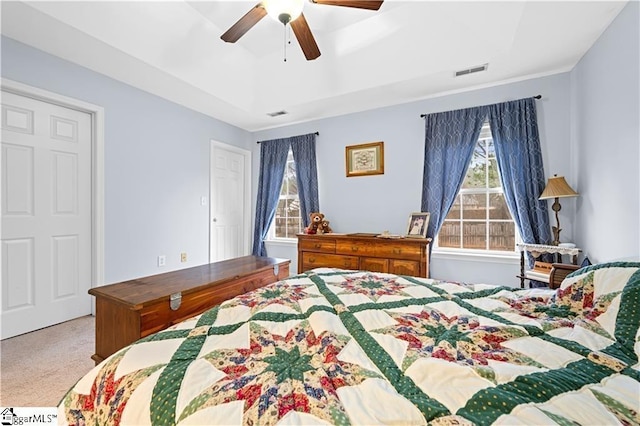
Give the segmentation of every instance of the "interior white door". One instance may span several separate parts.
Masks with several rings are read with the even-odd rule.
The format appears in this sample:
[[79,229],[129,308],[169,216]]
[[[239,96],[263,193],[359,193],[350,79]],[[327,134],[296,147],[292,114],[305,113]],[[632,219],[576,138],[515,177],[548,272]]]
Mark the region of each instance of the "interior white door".
[[91,150],[92,143],[91,116],[86,113],[2,91],[2,151],[1,240],[2,268],[1,337],[6,338],[48,326],[91,313],[91,299],[87,292],[91,285]]
[[211,147],[210,218],[210,262],[218,261],[243,256],[249,254],[248,240],[249,234],[248,216],[250,207],[249,199],[250,195],[250,152],[233,146],[212,141]]

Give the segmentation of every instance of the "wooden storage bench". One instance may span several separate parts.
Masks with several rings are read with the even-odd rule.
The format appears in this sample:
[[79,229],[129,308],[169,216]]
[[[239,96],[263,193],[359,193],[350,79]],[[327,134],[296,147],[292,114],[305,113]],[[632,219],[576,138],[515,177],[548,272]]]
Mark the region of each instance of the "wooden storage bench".
[[289,260],[264,257],[247,256],[237,258],[103,286],[90,289],[88,293],[96,297],[96,325],[95,354],[91,357],[97,363],[124,347],[143,337],[166,328],[183,320],[199,314],[216,305],[233,297],[278,281],[289,276]]

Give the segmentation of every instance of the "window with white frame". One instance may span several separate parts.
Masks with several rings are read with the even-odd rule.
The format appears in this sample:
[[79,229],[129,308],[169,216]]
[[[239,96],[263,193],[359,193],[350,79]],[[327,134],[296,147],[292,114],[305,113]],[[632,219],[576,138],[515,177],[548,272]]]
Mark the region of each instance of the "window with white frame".
[[287,160],[284,173],[283,183],[281,189],[274,219],[271,225],[270,232],[270,240],[289,239],[294,239],[298,233],[302,232],[302,225],[300,205],[295,164],[291,149],[289,149]]
[[451,209],[444,220],[442,227],[437,237],[437,247],[442,248],[507,252],[514,252],[517,236],[515,224],[506,203],[500,180],[495,151],[489,123],[485,122],[482,128],[464,181]]

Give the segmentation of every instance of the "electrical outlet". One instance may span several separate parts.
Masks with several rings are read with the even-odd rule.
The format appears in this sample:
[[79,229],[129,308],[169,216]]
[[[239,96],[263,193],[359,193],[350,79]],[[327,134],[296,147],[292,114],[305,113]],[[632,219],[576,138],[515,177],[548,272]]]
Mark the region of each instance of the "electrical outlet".
[[182,263],[187,262],[187,253],[183,252],[182,254],[181,252],[181,256],[180,259]]
[[166,256],[164,255],[160,255],[157,260],[158,262],[158,267],[162,267],[166,265]]

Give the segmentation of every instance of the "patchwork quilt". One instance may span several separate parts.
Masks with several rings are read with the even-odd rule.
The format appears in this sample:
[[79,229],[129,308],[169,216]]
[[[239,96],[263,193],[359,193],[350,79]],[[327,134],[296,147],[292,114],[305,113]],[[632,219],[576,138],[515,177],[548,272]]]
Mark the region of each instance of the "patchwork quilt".
[[640,263],[615,263],[590,266],[568,276],[559,290],[517,289],[479,284],[472,285],[380,273],[321,268],[236,297],[198,316],[141,340],[109,357],[85,376],[65,396],[59,406],[58,420],[69,424],[200,425],[401,424],[561,424],[640,424]]

